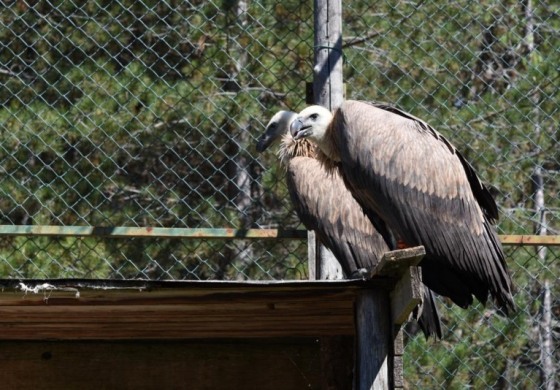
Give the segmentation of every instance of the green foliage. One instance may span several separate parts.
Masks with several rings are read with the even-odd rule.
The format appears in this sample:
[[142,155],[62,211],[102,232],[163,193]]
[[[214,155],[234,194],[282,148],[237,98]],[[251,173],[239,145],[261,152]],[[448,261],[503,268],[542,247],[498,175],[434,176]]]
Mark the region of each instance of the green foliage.
[[[313,2],[285,1],[249,1],[246,14],[236,1],[132,0],[92,2],[64,1],[34,2],[10,1],[0,11],[0,130],[3,136],[0,145],[0,219],[3,224],[196,227],[205,228],[296,227],[300,225],[289,204],[283,171],[272,152],[255,157],[254,144],[271,115],[279,109],[300,110],[304,105],[305,82],[312,81]],[[501,212],[500,231],[509,234],[532,234],[539,216],[535,207],[533,175],[537,167],[542,168],[548,233],[560,232],[560,154],[558,129],[560,20],[558,5],[550,1],[534,2],[531,21],[522,2],[489,0],[444,2],[432,0],[416,2],[359,0],[344,3],[344,70],[347,98],[390,102],[428,121],[463,152],[495,194]],[[0,240],[0,270],[2,277],[32,278],[297,279],[306,278],[306,242],[288,240],[248,241],[10,237]],[[498,315],[491,305],[465,310],[445,304],[442,312],[446,335],[442,342],[427,341],[410,334],[406,351],[406,379],[410,388],[505,388],[507,383],[523,389],[540,386],[538,331],[544,280],[557,281],[559,252],[550,248],[542,261],[531,247],[509,247],[507,260],[514,276],[518,311],[510,320]],[[559,294],[557,283],[551,283],[553,297]],[[557,321],[558,302],[552,307]]]
[[[544,280],[554,280],[559,271],[554,265],[560,257],[560,252],[550,247],[545,265],[535,260],[534,248],[526,247],[506,247],[506,252],[510,260],[510,268],[514,277],[517,293],[514,298],[518,311],[509,317],[500,316],[494,309],[478,304],[468,310],[461,309],[440,298],[439,305],[446,330],[443,341],[425,340],[422,335],[410,336],[407,342],[405,360],[405,377],[410,387],[426,389],[437,388],[461,389],[468,386],[474,388],[503,388],[512,385],[517,388],[537,388],[541,382],[540,375],[540,359],[539,322],[542,317],[542,285]],[[558,286],[552,284],[551,295],[558,295]]]

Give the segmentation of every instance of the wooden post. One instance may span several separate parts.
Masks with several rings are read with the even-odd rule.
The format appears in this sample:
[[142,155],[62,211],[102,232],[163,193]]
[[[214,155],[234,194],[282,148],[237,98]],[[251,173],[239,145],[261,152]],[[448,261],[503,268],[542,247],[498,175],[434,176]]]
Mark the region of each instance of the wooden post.
[[[372,274],[385,275],[395,280],[393,292],[380,289],[365,289],[357,295],[355,309],[356,341],[354,383],[354,388],[362,390],[395,388],[402,385],[402,376],[395,374],[394,367],[403,361],[394,355],[402,354],[402,349],[394,344],[398,339],[400,324],[407,319],[410,312],[421,300],[422,293],[418,270],[414,267],[424,255],[424,247],[402,251],[390,252],[384,256]],[[313,102],[326,107],[333,111],[343,103],[342,50],[342,7],[341,0],[314,0],[315,17],[314,21],[315,35],[314,43],[315,53],[314,63]],[[335,371],[348,356],[348,345],[344,345],[345,339],[321,338],[321,367],[324,379],[323,388],[328,389],[351,388],[352,384],[333,380],[338,376],[326,375]],[[316,243],[310,242],[310,275],[314,275],[319,279],[341,277],[340,265],[332,253]],[[308,238],[314,239],[314,235]]]
[[[343,102],[342,63],[342,33],[341,0],[314,0],[314,33],[313,103],[324,106],[332,110],[336,109]],[[336,375],[336,368],[344,366],[343,362],[353,358],[353,345],[348,338],[324,337],[321,340],[321,368],[324,375],[324,382],[322,386],[325,389],[352,389],[351,373],[340,373]],[[341,279],[345,276],[337,259],[328,249],[317,242],[314,235],[308,235],[309,243],[309,260],[310,274],[314,273],[317,279]]]
[[384,291],[378,290],[364,290],[358,297],[356,303],[356,350],[357,356],[355,365],[357,370],[355,376],[357,390],[384,389],[390,389],[389,361],[391,346],[390,340],[392,332],[388,310],[390,306],[388,294]]
[[314,67],[314,88],[313,88],[315,104],[322,105],[332,110],[337,108],[343,103],[342,50],[342,9],[341,0],[314,0],[315,12],[315,19],[314,26],[315,30],[314,41],[315,50]]
[[[340,106],[343,100],[342,57],[342,9],[341,0],[314,0],[314,63],[313,98],[314,104],[321,105],[333,110]],[[334,255],[326,248],[316,243],[314,235],[309,235],[310,245],[315,248],[313,259],[310,252],[310,268],[314,268],[317,279],[340,279],[344,276],[341,267]]]
[[396,281],[391,292],[381,289],[368,289],[361,292],[357,297],[355,311],[356,337],[355,390],[383,390],[403,387],[402,368],[402,335],[400,328],[416,305],[421,304],[422,290],[421,278],[417,265],[425,255],[424,247],[415,247],[386,253],[375,268],[371,271],[370,276],[386,276]]

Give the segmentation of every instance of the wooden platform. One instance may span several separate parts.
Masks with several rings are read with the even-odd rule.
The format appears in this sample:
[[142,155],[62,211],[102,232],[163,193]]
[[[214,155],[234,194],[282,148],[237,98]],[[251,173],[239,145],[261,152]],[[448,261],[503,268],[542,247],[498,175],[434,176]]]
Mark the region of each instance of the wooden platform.
[[4,388],[31,389],[79,388],[84,389],[117,388],[152,389],[172,388],[201,389],[343,389],[398,388],[402,386],[402,375],[393,371],[400,367],[402,350],[394,346],[397,328],[420,301],[420,281],[416,265],[424,253],[423,247],[388,252],[379,262],[379,267],[363,276],[368,280],[239,282],[202,281],[88,280],[0,280],[0,378]]
[[54,389],[69,388],[92,389],[116,388],[153,389],[175,388],[196,389],[314,389],[330,388],[323,374],[322,349],[333,348],[330,340],[344,340],[343,345],[349,346],[340,356],[341,360],[327,363],[337,365],[339,388],[351,388],[353,367],[355,326],[354,313],[356,294],[363,289],[382,288],[363,281],[247,282],[171,282],[51,280],[47,281],[1,281],[3,289],[0,296],[0,381],[5,388],[24,389]]

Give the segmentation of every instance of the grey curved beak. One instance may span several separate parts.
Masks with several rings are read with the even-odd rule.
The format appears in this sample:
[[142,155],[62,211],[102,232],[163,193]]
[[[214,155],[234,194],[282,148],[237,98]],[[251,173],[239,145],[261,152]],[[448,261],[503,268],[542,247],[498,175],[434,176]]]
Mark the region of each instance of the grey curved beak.
[[295,140],[301,138],[302,134],[300,134],[301,129],[303,128],[303,123],[300,117],[297,118],[291,123],[290,128],[290,132],[292,136]]

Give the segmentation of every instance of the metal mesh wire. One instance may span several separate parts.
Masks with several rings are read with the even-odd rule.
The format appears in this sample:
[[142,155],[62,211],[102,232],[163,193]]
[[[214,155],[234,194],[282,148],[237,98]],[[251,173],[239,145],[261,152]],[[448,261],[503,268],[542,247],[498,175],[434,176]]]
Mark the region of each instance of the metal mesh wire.
[[[560,199],[558,195],[558,179],[560,164],[558,125],[558,87],[560,79],[558,64],[558,9],[545,1],[538,4],[496,1],[474,3],[461,1],[448,4],[437,2],[406,3],[386,1],[375,5],[375,12],[367,12],[369,6],[364,2],[362,7],[348,6],[354,22],[345,25],[346,43],[345,53],[347,61],[345,79],[348,86],[348,98],[389,101],[424,119],[450,139],[476,167],[482,178],[492,186],[502,214],[501,232],[509,234],[532,234],[541,217],[546,214],[548,233],[559,234]],[[539,203],[536,199],[537,189],[541,190],[543,198]]]
[[[7,225],[43,225],[146,226],[208,228],[297,228],[299,223],[288,202],[283,173],[272,153],[257,157],[253,145],[269,117],[278,109],[300,110],[304,105],[305,81],[312,81],[313,4],[290,1],[168,1],[130,0],[89,2],[69,1],[6,1],[0,12],[0,169],[0,223]],[[551,1],[430,1],[408,2],[386,0],[381,2],[357,1],[344,3],[344,74],[347,98],[390,102],[429,122],[451,140],[465,155],[495,194],[502,218],[498,229],[503,234],[560,234],[560,157],[558,122],[560,43],[559,5]],[[446,338],[441,342],[427,342],[410,331],[406,351],[406,380],[410,388],[545,388],[559,361],[559,251],[554,246],[538,252],[535,247],[508,246],[508,258],[515,280],[518,311],[510,320],[497,315],[491,305],[464,311],[441,300]],[[4,278],[296,279],[306,278],[306,243],[300,240],[122,239],[59,237],[3,237],[0,241],[0,270]],[[542,304],[547,280],[552,299],[550,307]],[[546,350],[543,338],[548,330],[553,345]],[[545,322],[547,309],[552,313],[552,322]]]

